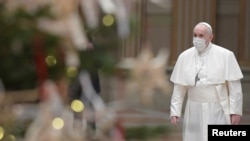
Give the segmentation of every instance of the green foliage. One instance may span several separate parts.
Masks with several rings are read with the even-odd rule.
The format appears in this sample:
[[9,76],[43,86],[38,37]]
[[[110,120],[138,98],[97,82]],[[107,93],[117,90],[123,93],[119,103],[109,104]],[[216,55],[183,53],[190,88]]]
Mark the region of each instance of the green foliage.
[[[37,71],[42,71],[36,69],[37,63],[35,59],[37,53],[44,57],[50,55],[54,56],[58,62],[52,66],[46,66],[45,72],[48,78],[54,80],[60,79],[62,76],[66,76],[66,67],[64,63],[64,56],[61,45],[62,39],[58,37],[42,31],[36,27],[37,20],[42,17],[50,18],[54,18],[50,11],[50,7],[48,6],[41,7],[31,13],[21,9],[11,12],[6,12],[4,4],[0,4],[0,72],[0,76],[7,90],[18,90],[35,88],[38,83]],[[90,71],[100,69],[106,73],[113,73],[116,62],[115,54],[118,47],[118,38],[116,28],[116,23],[109,27],[100,24],[99,28],[88,30],[83,29],[84,33],[86,31],[95,45],[95,49],[87,51],[79,51],[81,65],[79,69],[86,69]],[[37,50],[37,46],[40,48]],[[38,64],[40,67],[42,64]]]
[[1,103],[0,108],[1,106],[0,117],[0,127],[2,132],[0,134],[3,135],[1,139],[1,141],[12,141],[14,137],[17,140],[21,138],[23,139],[25,136],[26,132],[28,128],[31,124],[33,120],[34,119],[29,118],[25,119],[19,119],[19,117],[17,117],[13,109],[14,108],[13,105],[6,104],[2,105]]
[[0,5],[0,63],[1,61],[0,68],[0,76],[7,90],[12,89],[16,90],[34,88],[36,85],[36,75],[35,70],[33,49],[34,39],[36,35],[40,34],[45,37],[45,41],[46,47],[51,47],[55,45],[55,38],[48,34],[41,31],[36,28],[36,19],[42,17],[47,17],[51,18],[52,17],[49,13],[49,6],[42,7],[38,9],[32,13],[29,13],[22,9],[18,9],[12,12],[7,12],[2,2]]
[[169,132],[170,128],[167,126],[163,126],[164,125],[160,126],[146,126],[130,127],[125,129],[125,137],[127,140],[134,139],[141,139],[139,140],[151,139],[161,135],[163,135]]
[[94,49],[92,50],[79,52],[81,60],[81,67],[82,69],[86,69],[90,71],[97,69],[101,69],[104,73],[108,73],[109,74],[114,72],[115,66],[118,60],[115,57],[119,44],[118,43],[118,37],[116,32],[116,28],[115,24],[113,25],[108,27],[100,25],[98,28],[92,31],[86,31],[89,36],[90,40],[94,45]]

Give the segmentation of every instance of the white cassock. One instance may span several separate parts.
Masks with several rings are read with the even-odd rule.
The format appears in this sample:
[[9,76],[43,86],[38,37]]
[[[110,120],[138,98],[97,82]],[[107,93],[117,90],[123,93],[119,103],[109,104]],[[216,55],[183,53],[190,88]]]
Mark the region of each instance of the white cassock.
[[182,107],[186,93],[187,94],[187,98],[184,117],[183,120],[183,141],[207,141],[207,124],[230,124],[230,114],[235,114],[242,115],[242,103],[243,97],[241,83],[243,76],[237,61],[232,51],[226,49],[211,43],[206,49],[206,50],[200,54],[196,51],[195,47],[188,49],[182,53],[180,55],[173,70],[170,80],[174,83],[173,95],[172,95],[170,111],[170,116],[177,116],[181,117]]

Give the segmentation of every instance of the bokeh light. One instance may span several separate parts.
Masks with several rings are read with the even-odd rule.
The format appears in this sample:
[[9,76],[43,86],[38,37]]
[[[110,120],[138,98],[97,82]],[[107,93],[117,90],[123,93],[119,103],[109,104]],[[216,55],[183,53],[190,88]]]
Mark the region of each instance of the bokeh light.
[[16,141],[16,139],[14,135],[9,135],[8,137],[8,141]]
[[3,127],[0,127],[0,140],[2,140],[3,136],[4,138],[5,131]]
[[67,70],[67,76],[70,77],[75,77],[76,76],[78,71],[76,67],[68,67]]
[[59,118],[55,118],[52,122],[52,124],[53,128],[58,129],[62,129],[64,125],[64,123],[63,119]]
[[82,101],[78,100],[73,100],[71,104],[71,107],[74,112],[82,112],[84,109],[84,103]]
[[47,55],[45,62],[46,60],[46,64],[49,66],[53,66],[56,65],[57,61],[55,56],[49,55],[48,57]]
[[103,20],[102,20],[104,25],[106,26],[110,26],[114,24],[114,17],[113,16],[108,14],[107,16],[106,14],[103,18]]

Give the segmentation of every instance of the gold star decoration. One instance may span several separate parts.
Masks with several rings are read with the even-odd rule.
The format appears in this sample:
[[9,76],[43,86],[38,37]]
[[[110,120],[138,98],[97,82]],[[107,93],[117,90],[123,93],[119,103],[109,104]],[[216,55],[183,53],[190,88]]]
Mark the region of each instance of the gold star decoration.
[[148,104],[152,101],[153,95],[157,92],[161,92],[165,94],[168,94],[170,86],[166,72],[166,70],[168,59],[169,54],[167,50],[168,49],[163,48],[159,51],[157,55],[155,57],[150,47],[146,47],[144,48],[143,48],[140,54],[135,58],[127,58],[123,59],[119,65],[120,68],[129,70],[130,73],[128,83],[128,88],[129,94],[134,94],[139,95],[139,97],[143,104]]

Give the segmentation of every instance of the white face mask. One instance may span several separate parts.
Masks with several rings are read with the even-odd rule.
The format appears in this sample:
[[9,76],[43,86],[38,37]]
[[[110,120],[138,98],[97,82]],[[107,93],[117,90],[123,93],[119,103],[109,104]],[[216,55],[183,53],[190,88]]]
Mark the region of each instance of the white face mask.
[[195,37],[193,39],[193,44],[197,50],[199,52],[205,51],[204,50],[206,47],[206,40],[201,38]]

